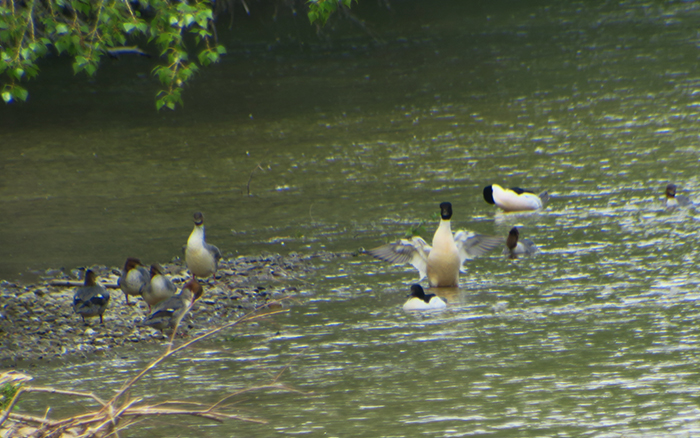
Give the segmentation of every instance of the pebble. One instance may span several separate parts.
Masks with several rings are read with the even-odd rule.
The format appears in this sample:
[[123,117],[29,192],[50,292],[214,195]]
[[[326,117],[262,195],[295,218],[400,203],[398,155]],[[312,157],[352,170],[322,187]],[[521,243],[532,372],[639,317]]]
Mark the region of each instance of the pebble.
[[[72,308],[73,296],[77,287],[54,286],[49,284],[53,280],[79,281],[85,269],[64,270],[56,269],[47,271],[47,277],[42,284],[20,285],[6,281],[0,281],[0,369],[13,367],[21,360],[38,361],[89,355],[100,352],[104,355],[119,357],[119,349],[111,348],[131,343],[149,343],[161,346],[164,336],[157,330],[139,326],[149,310],[141,299],[135,306],[125,306],[123,293],[117,289],[110,289],[111,301],[104,315],[104,324],[100,325],[99,318],[89,318],[85,324]],[[297,254],[288,255],[268,254],[221,260],[216,279],[201,280],[205,292],[187,317],[187,326],[193,327],[191,334],[200,334],[231,321],[259,305],[288,296],[305,293],[304,284],[299,278],[313,271],[312,259],[326,260],[351,254],[319,252],[305,255]],[[179,289],[188,278],[187,272],[180,260],[176,259],[163,265],[165,273],[170,277]],[[120,270],[116,267],[95,266],[90,268],[96,272],[100,283],[116,285]]]

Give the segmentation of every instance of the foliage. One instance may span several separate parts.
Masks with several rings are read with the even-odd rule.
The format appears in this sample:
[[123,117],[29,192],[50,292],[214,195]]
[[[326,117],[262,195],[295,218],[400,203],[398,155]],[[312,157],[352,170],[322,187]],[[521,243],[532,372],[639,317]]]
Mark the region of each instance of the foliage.
[[335,12],[336,12],[339,6],[343,6],[347,8],[351,8],[352,0],[309,0],[308,2],[309,8],[308,17],[311,23],[320,23],[321,25],[325,25],[329,17]]
[[[20,84],[22,80],[34,78],[40,72],[36,61],[50,53],[52,47],[57,55],[66,54],[72,57],[74,73],[84,72],[94,77],[103,56],[127,52],[146,54],[137,47],[123,47],[144,40],[154,43],[165,63],[154,67],[153,73],[165,87],[156,94],[156,108],[173,108],[182,103],[181,94],[183,85],[203,66],[218,62],[226,49],[216,42],[214,23],[214,0],[0,0],[0,74],[4,79],[0,95],[6,103],[18,100],[27,101],[29,91]],[[339,7],[350,7],[352,0],[308,0],[310,23],[324,24]],[[190,59],[188,44],[194,43],[197,63]]]
[[48,54],[51,47],[58,53],[72,56],[74,73],[84,72],[90,76],[94,75],[103,56],[128,51],[144,53],[135,47],[122,47],[129,41],[138,41],[144,38],[155,44],[166,63],[155,67],[153,72],[165,87],[157,95],[156,105],[159,110],[163,106],[173,109],[181,101],[181,88],[200,67],[189,58],[186,42],[193,40],[197,47],[197,59],[200,65],[205,66],[218,61],[226,49],[214,42],[212,0],[191,0],[187,2],[163,0],[0,0],[0,73],[6,80],[0,93],[5,102],[28,99],[28,91],[19,84],[21,80],[34,78],[38,73],[37,60]]
[[0,411],[6,410],[9,405],[14,398],[19,388],[19,385],[14,385],[11,383],[5,383],[0,386]]

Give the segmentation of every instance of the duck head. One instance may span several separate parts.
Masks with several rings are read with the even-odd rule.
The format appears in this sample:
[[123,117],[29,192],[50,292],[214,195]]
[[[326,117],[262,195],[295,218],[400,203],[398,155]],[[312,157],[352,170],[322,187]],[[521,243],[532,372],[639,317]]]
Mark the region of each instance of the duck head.
[[674,198],[676,194],[676,188],[677,188],[675,184],[668,184],[666,188],[666,197],[669,198]]
[[493,189],[492,185],[487,185],[483,190],[483,194],[485,201],[489,204],[495,204],[495,202],[493,196]]
[[420,299],[428,303],[430,302],[430,298],[434,295],[426,295],[421,285],[417,284],[413,284],[411,287],[411,292],[408,297],[416,298]]
[[96,284],[96,280],[97,276],[93,270],[88,269],[85,274],[84,286],[88,287],[97,285]]
[[124,272],[127,272],[141,265],[141,263],[139,259],[131,257],[130,257],[126,259],[126,260],[124,268]]
[[507,248],[512,251],[517,245],[519,236],[519,232],[517,228],[518,227],[513,227],[509,232],[509,234],[506,240],[506,244]]
[[200,226],[203,225],[204,220],[203,215],[201,212],[196,212],[194,215],[194,223],[196,226]]
[[444,202],[440,204],[441,214],[441,218],[444,220],[450,220],[452,216],[452,206],[450,202]]
[[155,263],[157,264],[152,264],[150,268],[150,274],[151,278],[155,277],[157,275],[163,275],[162,267],[159,264]]
[[202,296],[203,292],[203,288],[195,278],[191,278],[185,285],[183,288],[183,293],[186,293],[191,296],[190,300],[193,302]]

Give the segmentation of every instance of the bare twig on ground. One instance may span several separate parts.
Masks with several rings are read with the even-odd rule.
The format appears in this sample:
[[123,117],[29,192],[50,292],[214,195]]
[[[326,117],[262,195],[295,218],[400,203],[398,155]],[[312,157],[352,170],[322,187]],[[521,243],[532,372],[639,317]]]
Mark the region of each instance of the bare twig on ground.
[[[131,388],[148,373],[168,358],[198,342],[208,338],[224,330],[246,322],[281,313],[288,310],[276,310],[261,314],[260,311],[272,304],[278,304],[281,300],[275,300],[258,307],[232,322],[211,330],[179,346],[174,346],[175,335],[179,326],[179,320],[174,329],[166,348],[166,351],[126,382],[110,400],[105,401],[91,392],[69,391],[46,387],[20,386],[0,418],[0,428],[8,419],[14,422],[33,425],[32,437],[60,437],[69,431],[76,433],[82,438],[92,438],[112,436],[119,437],[119,431],[147,417],[168,415],[193,416],[219,422],[230,420],[236,420],[260,423],[265,423],[265,420],[246,417],[223,411],[227,407],[224,403],[232,398],[254,390],[273,389],[296,391],[278,382],[281,372],[268,384],[244,389],[225,396],[215,403],[210,405],[184,401],[166,401],[151,405],[142,405],[142,398],[129,399],[125,396]],[[11,412],[22,393],[40,392],[87,398],[91,398],[101,405],[100,409],[58,420],[54,420]],[[0,382],[3,375],[11,375],[8,373],[0,373]]]

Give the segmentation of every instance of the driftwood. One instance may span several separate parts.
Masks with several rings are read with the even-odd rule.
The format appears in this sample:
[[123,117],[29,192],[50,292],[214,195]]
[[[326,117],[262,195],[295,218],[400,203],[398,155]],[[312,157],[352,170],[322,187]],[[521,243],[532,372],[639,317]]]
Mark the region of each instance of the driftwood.
[[[72,287],[80,287],[84,286],[84,280],[72,280],[54,279],[47,283],[51,286]],[[115,283],[101,283],[105,288],[112,289],[117,289],[120,287]]]
[[[167,345],[166,351],[125,383],[111,399],[104,401],[94,393],[25,385],[32,377],[14,371],[0,372],[0,385],[15,385],[16,392],[4,411],[0,411],[0,437],[62,438],[75,437],[85,438],[120,437],[119,433],[130,425],[147,417],[170,415],[198,417],[218,422],[234,420],[262,423],[266,423],[265,420],[241,416],[226,410],[229,406],[226,401],[247,392],[266,389],[280,389],[295,391],[278,382],[281,373],[274,377],[271,383],[245,389],[225,396],[215,403],[210,405],[178,400],[161,402],[153,405],[144,404],[140,398],[129,399],[127,393],[144,376],[168,358],[186,349],[193,344],[239,324],[276,314],[286,312],[286,310],[277,310],[260,314],[261,310],[272,305],[278,305],[280,300],[276,300],[257,307],[252,311],[232,322],[211,330],[176,347],[173,342],[180,322],[174,328]],[[22,394],[40,392],[92,399],[100,405],[99,409],[70,417],[56,420],[11,412]]]

